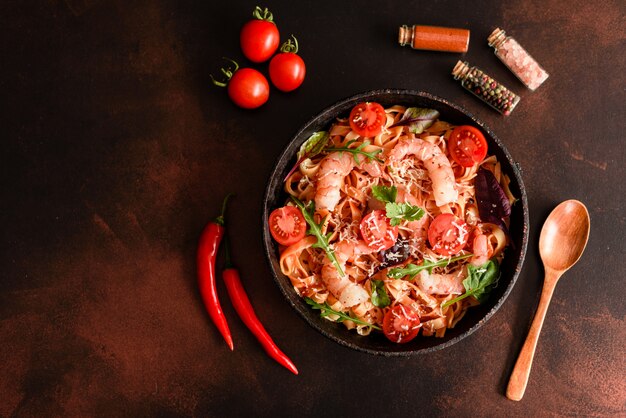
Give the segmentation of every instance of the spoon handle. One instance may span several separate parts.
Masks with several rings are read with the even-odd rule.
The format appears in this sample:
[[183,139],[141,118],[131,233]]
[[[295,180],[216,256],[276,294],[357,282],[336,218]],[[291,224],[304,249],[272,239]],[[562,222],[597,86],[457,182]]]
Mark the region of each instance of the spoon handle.
[[507,398],[516,401],[522,400],[527,384],[533,360],[538,339],[540,334],[547,310],[551,300],[556,284],[560,274],[552,270],[546,269],[545,279],[538,307],[533,320],[528,334],[517,360],[510,378],[506,393]]

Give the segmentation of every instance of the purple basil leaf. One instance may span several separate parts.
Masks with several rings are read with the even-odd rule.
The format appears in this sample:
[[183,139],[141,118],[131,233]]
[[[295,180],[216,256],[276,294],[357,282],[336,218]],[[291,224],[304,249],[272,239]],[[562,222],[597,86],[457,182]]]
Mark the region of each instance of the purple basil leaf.
[[480,167],[475,178],[475,190],[479,214],[482,221],[495,224],[507,231],[504,219],[511,215],[511,207],[508,199],[502,188],[491,171]]
[[410,107],[406,109],[404,114],[401,120],[391,126],[391,127],[408,125],[410,132],[417,134],[422,133],[426,128],[430,127],[439,116],[439,112],[437,110],[425,108]]

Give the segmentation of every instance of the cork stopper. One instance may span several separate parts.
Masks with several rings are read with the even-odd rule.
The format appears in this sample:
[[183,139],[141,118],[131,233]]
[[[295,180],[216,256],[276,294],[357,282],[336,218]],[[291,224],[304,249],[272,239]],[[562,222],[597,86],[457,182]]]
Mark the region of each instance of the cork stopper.
[[488,45],[495,48],[498,48],[502,42],[506,39],[506,35],[505,31],[500,28],[496,28],[489,36],[487,40],[488,41]]
[[463,62],[459,60],[456,64],[452,71],[452,74],[456,80],[457,80],[466,76],[470,68],[467,62]]
[[403,25],[399,27],[398,41],[401,46],[404,46],[412,44],[413,37],[414,31],[406,25]]

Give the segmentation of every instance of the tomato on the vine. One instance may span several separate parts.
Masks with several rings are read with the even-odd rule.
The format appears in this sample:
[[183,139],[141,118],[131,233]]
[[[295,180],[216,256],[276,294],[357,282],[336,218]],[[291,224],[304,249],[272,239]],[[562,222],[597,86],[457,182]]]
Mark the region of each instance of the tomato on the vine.
[[390,221],[384,210],[374,210],[363,218],[360,224],[360,231],[363,238],[367,245],[374,251],[381,251],[391,248],[395,243],[398,237],[399,230],[398,226],[392,227]]
[[449,256],[457,254],[467,243],[469,235],[469,229],[466,223],[461,219],[450,213],[445,213],[437,216],[431,223],[428,230],[428,239],[432,249],[435,253],[445,256]]
[[459,126],[453,130],[448,140],[448,148],[453,159],[460,165],[464,167],[470,167],[481,162],[487,154],[488,145],[483,134],[477,128],[467,125]]
[[364,102],[356,105],[352,110],[349,117],[349,123],[352,130],[362,137],[369,137],[377,135],[382,131],[382,128],[386,121],[386,114],[384,109],[380,104],[372,102]]
[[227,58],[234,66],[234,68],[221,69],[222,73],[226,76],[226,80],[222,82],[216,80],[211,76],[214,84],[220,87],[226,87],[230,98],[237,105],[243,108],[249,109],[256,108],[264,104],[269,99],[269,84],[265,76],[255,69],[247,68],[239,69],[238,63]]
[[228,84],[228,92],[229,96],[234,103],[243,108],[249,109],[256,108],[266,103],[269,98],[269,84],[264,75],[255,69],[248,68],[244,68],[235,72]]
[[257,6],[253,13],[254,18],[246,23],[242,28],[240,35],[240,44],[244,55],[252,62],[259,63],[266,61],[272,56],[279,46],[280,37],[278,29],[276,25],[273,21],[273,14],[266,8],[263,10]]
[[385,336],[391,341],[397,343],[407,343],[416,337],[421,327],[420,318],[418,314],[411,307],[400,304],[397,304],[387,311],[383,319],[383,331]]
[[305,236],[307,225],[303,215],[299,208],[291,206],[285,206],[274,210],[270,215],[269,220],[269,226],[270,232],[273,237],[279,244],[287,246],[294,244],[301,240]]
[[281,53],[274,56],[270,62],[269,67],[269,72],[270,78],[275,87],[284,92],[289,92],[294,90],[300,86],[305,78],[306,70],[305,64],[302,58],[297,54],[298,48],[298,43],[296,38],[292,34],[293,42],[287,40],[280,48]]

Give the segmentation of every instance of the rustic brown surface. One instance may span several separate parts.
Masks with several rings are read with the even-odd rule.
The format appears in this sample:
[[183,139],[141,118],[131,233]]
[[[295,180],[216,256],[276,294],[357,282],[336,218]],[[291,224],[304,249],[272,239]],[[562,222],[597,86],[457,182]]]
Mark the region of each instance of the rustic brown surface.
[[[284,37],[295,32],[309,70],[299,91],[285,95],[273,89],[269,103],[255,112],[236,109],[223,92],[210,86],[209,72],[217,73],[222,55],[244,62],[238,46],[238,30],[255,6],[255,2],[71,1],[74,14],[63,1],[6,1],[0,2],[1,192],[0,375],[0,417],[19,416],[340,416],[470,416],[626,416],[624,266],[624,136],[625,6],[619,1],[439,2],[269,2]],[[512,294],[497,314],[476,333],[444,351],[409,359],[375,357],[343,348],[306,326],[280,295],[262,252],[260,213],[265,182],[281,150],[299,126],[327,105],[358,92],[387,86],[425,90],[465,106],[491,126],[523,168],[531,210],[531,244],[524,269]],[[281,347],[296,362],[301,374],[295,377],[268,358],[227,303],[223,303],[236,342],[231,353],[204,313],[194,284],[194,247],[202,226],[219,211],[221,198],[229,191],[238,193],[229,212],[233,252],[258,315]],[[543,329],[525,398],[518,404],[505,399],[504,389],[538,301],[543,276],[536,247],[541,223],[552,207],[570,197],[588,204],[592,225],[588,248],[581,260],[558,285]],[[466,58],[521,94],[523,100],[510,117],[504,119],[462,90],[448,74],[460,55],[411,50],[397,46],[397,26],[416,23],[469,28],[473,32]],[[534,94],[524,88],[486,46],[487,35],[498,25],[514,36],[552,76]]]

